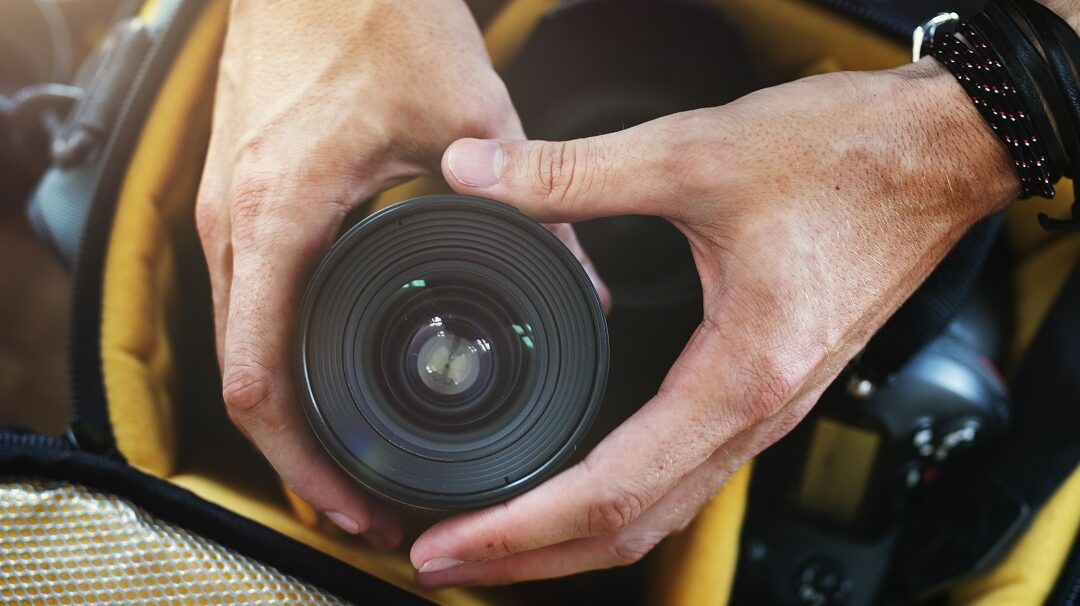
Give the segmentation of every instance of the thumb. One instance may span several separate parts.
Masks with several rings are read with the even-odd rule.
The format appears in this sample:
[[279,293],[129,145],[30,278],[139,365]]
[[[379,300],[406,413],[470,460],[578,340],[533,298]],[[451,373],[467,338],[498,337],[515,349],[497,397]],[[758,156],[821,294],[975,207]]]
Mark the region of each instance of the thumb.
[[444,154],[442,164],[444,177],[456,192],[481,196],[507,202],[539,222],[573,222],[591,218],[621,215],[659,215],[665,200],[671,200],[670,173],[664,175],[665,155],[662,151],[671,144],[656,145],[656,139],[647,130],[650,124],[612,134],[563,142],[499,140],[493,139],[461,139],[452,144]]

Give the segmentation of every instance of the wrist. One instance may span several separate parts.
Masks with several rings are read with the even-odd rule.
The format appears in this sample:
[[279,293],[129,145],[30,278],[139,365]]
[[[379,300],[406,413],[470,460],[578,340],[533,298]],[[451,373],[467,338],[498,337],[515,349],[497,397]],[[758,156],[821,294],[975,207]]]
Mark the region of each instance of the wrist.
[[894,90],[894,98],[886,102],[894,105],[894,110],[912,123],[911,136],[920,139],[915,147],[922,157],[914,160],[927,163],[934,168],[925,172],[930,177],[925,187],[934,189],[955,209],[957,218],[969,224],[1001,209],[1019,194],[1019,182],[1012,160],[1004,146],[982,117],[965,91],[950,73],[933,58],[925,58],[915,63],[889,71],[900,78],[900,90]]
[[1039,2],[1054,12],[1068,23],[1074,30],[1080,34],[1080,5],[1073,0],[1039,0]]

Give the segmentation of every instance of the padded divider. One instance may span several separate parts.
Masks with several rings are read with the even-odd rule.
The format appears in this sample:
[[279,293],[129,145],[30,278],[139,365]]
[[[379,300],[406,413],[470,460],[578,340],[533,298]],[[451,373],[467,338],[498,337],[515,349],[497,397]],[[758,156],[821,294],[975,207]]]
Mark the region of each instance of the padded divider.
[[154,475],[167,476],[176,469],[178,433],[181,425],[176,409],[177,391],[173,340],[177,289],[173,238],[169,223],[194,200],[209,130],[209,104],[225,21],[226,2],[213,2],[199,19],[155,101],[120,190],[103,271],[101,345],[103,372],[112,426],[118,449],[133,465]]

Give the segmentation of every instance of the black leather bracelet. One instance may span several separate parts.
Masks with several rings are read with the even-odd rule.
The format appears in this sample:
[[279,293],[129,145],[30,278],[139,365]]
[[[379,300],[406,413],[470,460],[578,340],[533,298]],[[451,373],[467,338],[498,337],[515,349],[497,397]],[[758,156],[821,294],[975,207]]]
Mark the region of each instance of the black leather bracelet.
[[1036,39],[1067,105],[1068,110],[1063,115],[1054,114],[1062,121],[1061,128],[1070,132],[1075,145],[1068,151],[1072,161],[1069,166],[1069,174],[1075,175],[1080,174],[1080,87],[1077,80],[1077,69],[1080,65],[1080,39],[1066,23],[1044,6],[1033,0],[1010,0],[1013,5],[1024,9],[1017,12],[1027,22]]
[[984,13],[972,19],[971,25],[979,29],[992,41],[991,48],[997,52],[1014,83],[1018,86],[1024,103],[1039,134],[1045,144],[1050,162],[1048,166],[1051,183],[1062,177],[1069,162],[1061,134],[1055,129],[1052,117],[1057,118],[1068,114],[1068,108],[1047,63],[1002,6],[1003,2],[991,2]]
[[[1080,37],[1064,20],[1034,0],[992,0],[984,11],[963,24],[953,15],[940,15],[918,31],[914,40],[946,67],[963,87],[984,118],[1004,144],[1012,157],[1021,186],[1021,197],[1041,196],[1051,199],[1055,193],[1053,185],[1061,176],[1080,177]],[[1064,221],[1039,216],[1045,227],[1080,230],[1080,205],[1074,204],[1072,220]],[[922,38],[929,31],[929,41]]]

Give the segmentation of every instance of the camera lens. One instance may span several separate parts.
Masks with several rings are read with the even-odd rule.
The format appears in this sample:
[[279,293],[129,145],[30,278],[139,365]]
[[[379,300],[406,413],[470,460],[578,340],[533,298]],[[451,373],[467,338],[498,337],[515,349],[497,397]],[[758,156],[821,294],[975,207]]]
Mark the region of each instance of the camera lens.
[[298,375],[305,411],[317,436],[336,462],[365,487],[391,500],[424,509],[449,510],[484,506],[523,492],[557,471],[573,454],[599,408],[607,375],[608,341],[606,325],[595,290],[577,260],[552,233],[502,203],[460,196],[430,196],[396,204],[367,218],[340,238],[314,275],[302,302],[298,344]]

